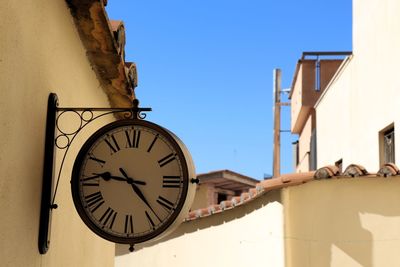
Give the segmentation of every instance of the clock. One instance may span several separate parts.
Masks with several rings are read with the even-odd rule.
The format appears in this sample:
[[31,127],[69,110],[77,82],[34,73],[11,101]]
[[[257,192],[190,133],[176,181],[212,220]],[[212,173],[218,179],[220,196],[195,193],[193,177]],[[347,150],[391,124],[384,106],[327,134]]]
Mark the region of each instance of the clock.
[[80,150],[75,160],[72,173],[71,185],[73,201],[79,215],[85,224],[95,233],[103,238],[116,243],[134,244],[161,238],[168,234],[182,222],[191,207],[196,187],[194,166],[189,152],[180,139],[168,130],[156,124],[144,120],[134,119],[116,121],[101,128],[88,138]]

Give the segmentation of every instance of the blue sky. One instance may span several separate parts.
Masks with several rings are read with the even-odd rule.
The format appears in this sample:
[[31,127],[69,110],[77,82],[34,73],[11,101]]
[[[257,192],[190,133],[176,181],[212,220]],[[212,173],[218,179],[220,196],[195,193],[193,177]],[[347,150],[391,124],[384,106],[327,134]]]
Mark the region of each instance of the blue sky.
[[[176,133],[189,148],[195,163],[197,173],[228,169],[259,179],[272,172],[272,156],[273,124],[272,103],[273,68],[282,69],[282,87],[287,89],[291,85],[296,63],[303,51],[348,51],[352,49],[352,11],[351,0],[283,0],[279,1],[263,0],[240,1],[236,0],[193,1],[187,0],[153,1],[109,0],[106,8],[110,19],[123,20],[126,28],[126,60],[137,63],[139,84],[135,92],[143,107],[153,107],[153,112],[149,113],[147,119],[163,126]],[[286,173],[293,172],[291,143],[297,138],[287,133],[282,133],[281,172]],[[282,130],[290,129],[290,111],[288,107],[282,107]]]

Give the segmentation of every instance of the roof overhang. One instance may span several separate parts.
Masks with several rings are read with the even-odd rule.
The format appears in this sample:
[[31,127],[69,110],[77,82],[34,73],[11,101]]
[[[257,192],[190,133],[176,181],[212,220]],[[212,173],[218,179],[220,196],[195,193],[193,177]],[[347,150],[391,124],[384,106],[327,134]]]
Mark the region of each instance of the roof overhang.
[[135,64],[125,62],[125,55],[124,51],[125,43],[125,33],[122,21],[110,21],[105,10],[106,0],[66,0],[69,7],[82,42],[85,48],[88,59],[103,89],[108,97],[111,107],[128,107],[132,106],[132,100],[135,98],[134,89],[137,85],[137,73]]

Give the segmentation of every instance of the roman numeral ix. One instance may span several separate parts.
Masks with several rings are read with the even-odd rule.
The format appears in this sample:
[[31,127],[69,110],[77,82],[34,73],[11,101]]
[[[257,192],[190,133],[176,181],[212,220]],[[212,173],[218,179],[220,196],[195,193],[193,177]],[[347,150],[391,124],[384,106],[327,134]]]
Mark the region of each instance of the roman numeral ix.
[[82,182],[82,186],[99,186],[99,178],[98,180],[99,176],[98,175],[94,175],[96,176],[87,177],[79,180]]

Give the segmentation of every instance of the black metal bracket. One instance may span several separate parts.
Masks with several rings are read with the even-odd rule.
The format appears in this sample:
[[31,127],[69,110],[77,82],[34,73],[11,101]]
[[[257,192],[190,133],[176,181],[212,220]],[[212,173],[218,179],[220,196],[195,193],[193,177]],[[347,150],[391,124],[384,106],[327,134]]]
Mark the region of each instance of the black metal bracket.
[[[44,254],[48,251],[50,243],[51,221],[52,211],[59,206],[55,203],[55,199],[59,182],[66,157],[70,147],[73,141],[83,128],[95,120],[108,115],[115,115],[119,114],[119,118],[132,119],[144,119],[147,115],[141,112],[151,111],[151,108],[139,108],[139,101],[134,99],[130,108],[58,108],[58,96],[54,93],[49,94],[48,101],[46,125],[45,148],[41,205],[39,229],[38,247],[40,254]],[[64,129],[60,123],[60,119],[68,114],[77,115],[79,122],[76,126],[76,129],[70,130]],[[63,152],[61,162],[56,177],[55,175],[56,168],[55,167],[56,152],[57,148]],[[55,177],[58,178],[54,184]]]

